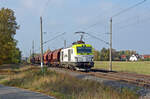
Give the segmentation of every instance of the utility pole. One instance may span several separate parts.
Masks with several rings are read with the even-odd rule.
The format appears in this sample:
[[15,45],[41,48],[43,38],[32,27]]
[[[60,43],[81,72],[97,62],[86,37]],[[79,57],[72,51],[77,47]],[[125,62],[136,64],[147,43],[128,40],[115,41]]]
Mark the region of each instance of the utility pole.
[[128,11],[142,4],[148,0],[142,0],[144,1],[139,2],[136,4],[121,11],[113,15],[110,20],[110,57],[109,55],[110,59],[110,66],[109,70],[112,71],[112,18],[119,16],[119,15]]
[[31,58],[32,53],[31,55],[32,52],[30,48],[30,54],[29,59],[29,63],[31,63],[31,60],[32,56]]
[[34,58],[34,41],[33,39],[32,46],[32,58]]
[[30,57],[31,59],[32,52],[30,48]]
[[64,48],[66,48],[66,40],[64,40]]
[[110,53],[109,57],[110,63],[109,66],[110,64],[109,71],[112,71],[112,17],[110,20],[110,48],[109,55]]
[[42,15],[40,18],[40,22],[41,28],[40,26],[41,30],[41,37],[40,35],[41,43],[40,41],[41,49],[41,67],[43,72],[43,32],[42,27],[43,29],[42,24]]

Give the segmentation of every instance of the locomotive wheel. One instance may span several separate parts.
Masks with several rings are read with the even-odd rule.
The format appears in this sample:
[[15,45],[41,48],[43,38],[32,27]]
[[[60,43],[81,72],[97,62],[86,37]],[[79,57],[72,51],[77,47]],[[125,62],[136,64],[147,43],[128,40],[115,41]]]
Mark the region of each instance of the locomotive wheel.
[[48,67],[51,67],[51,65],[48,61]]

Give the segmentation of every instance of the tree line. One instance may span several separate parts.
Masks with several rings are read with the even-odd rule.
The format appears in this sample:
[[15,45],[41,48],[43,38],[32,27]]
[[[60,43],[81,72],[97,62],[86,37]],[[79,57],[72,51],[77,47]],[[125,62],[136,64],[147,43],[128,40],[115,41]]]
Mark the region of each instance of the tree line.
[[[114,49],[112,49],[112,60],[115,61],[125,61],[129,60],[130,56],[134,54],[139,54],[135,51],[131,50],[127,50],[117,51]],[[99,51],[94,49],[94,60],[97,61],[109,61],[109,48],[107,49],[108,48],[103,48]]]
[[0,64],[4,64],[8,63],[6,64],[13,63],[19,63],[21,60],[21,51],[20,51],[18,47],[17,49],[17,40],[14,39],[14,37],[16,34],[16,30],[20,29],[19,28],[19,25],[17,24],[15,14],[14,16],[14,11],[10,9],[6,8],[2,8],[1,10],[0,8]]

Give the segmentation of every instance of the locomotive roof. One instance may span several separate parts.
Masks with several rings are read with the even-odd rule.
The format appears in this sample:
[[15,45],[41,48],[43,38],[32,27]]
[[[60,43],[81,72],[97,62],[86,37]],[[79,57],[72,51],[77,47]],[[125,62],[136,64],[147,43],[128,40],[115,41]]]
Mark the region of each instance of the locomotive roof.
[[88,44],[75,44],[69,47],[65,48],[62,49],[74,48],[77,47],[92,47],[92,45]]
[[76,44],[71,47],[93,47],[89,44]]

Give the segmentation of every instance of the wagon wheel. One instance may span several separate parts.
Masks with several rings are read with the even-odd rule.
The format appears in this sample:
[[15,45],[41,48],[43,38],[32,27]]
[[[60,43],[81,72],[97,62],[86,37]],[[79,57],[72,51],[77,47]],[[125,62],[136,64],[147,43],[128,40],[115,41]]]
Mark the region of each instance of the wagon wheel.
[[48,63],[48,67],[51,67],[51,65],[49,61]]

